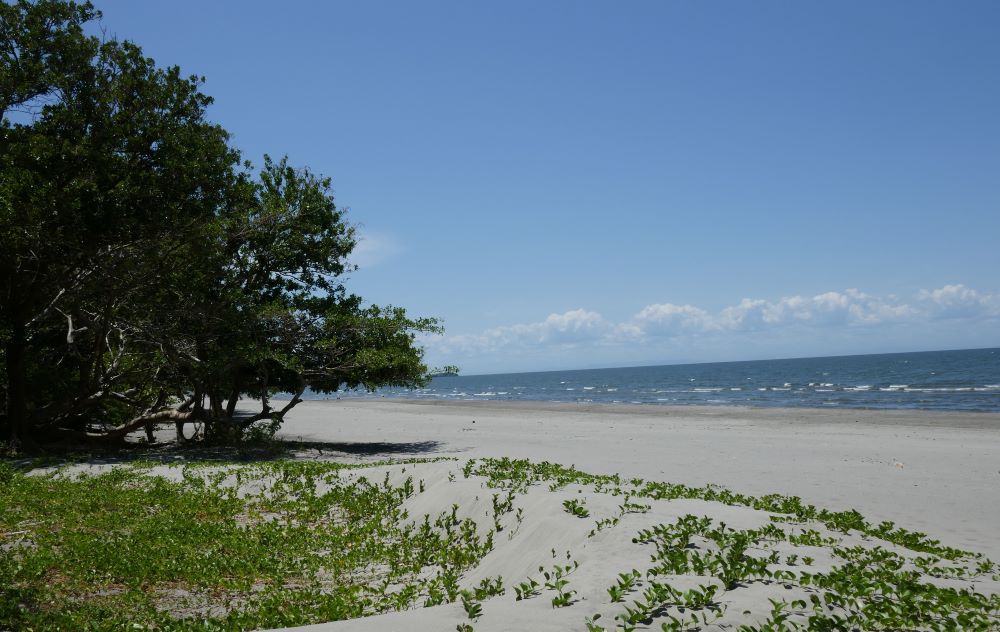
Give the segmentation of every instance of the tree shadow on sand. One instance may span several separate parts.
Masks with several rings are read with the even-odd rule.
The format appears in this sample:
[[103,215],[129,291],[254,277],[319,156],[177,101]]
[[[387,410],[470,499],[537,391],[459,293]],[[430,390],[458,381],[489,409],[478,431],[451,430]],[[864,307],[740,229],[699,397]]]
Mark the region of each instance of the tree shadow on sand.
[[30,458],[12,459],[14,465],[21,468],[51,467],[72,464],[106,465],[142,461],[166,464],[216,462],[220,464],[236,462],[248,463],[286,459],[326,459],[333,460],[344,459],[356,461],[360,458],[384,459],[435,456],[443,449],[443,443],[436,441],[404,442],[329,442],[275,439],[261,442],[245,442],[229,445],[211,445],[199,441],[180,445],[175,443],[135,444],[108,450],[50,450]]
[[363,456],[392,456],[399,455],[414,456],[428,454],[439,451],[443,444],[437,441],[407,442],[318,442],[296,441],[281,441],[292,450],[315,450],[321,454],[332,453],[342,453]]

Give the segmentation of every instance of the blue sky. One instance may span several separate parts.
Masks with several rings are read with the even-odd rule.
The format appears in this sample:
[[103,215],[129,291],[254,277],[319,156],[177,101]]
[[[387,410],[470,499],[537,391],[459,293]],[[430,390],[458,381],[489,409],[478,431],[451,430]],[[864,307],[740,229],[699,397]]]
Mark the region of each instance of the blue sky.
[[1000,4],[993,2],[522,2],[148,2],[99,0],[107,33],[136,41],[156,60],[207,77],[205,91],[217,98],[210,115],[234,134],[234,143],[257,163],[265,151],[332,177],[337,197],[363,235],[349,287],[371,301],[443,318],[447,334],[425,340],[429,364],[457,364],[470,373],[971,347],[1000,346],[1000,37]]

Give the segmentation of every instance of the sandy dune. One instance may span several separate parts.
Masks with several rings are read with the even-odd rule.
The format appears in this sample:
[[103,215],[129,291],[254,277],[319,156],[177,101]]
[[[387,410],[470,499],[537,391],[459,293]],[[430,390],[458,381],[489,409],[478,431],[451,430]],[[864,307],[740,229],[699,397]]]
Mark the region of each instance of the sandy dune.
[[285,437],[352,445],[340,446],[353,458],[383,458],[390,456],[510,457],[552,461],[595,473],[611,473],[693,485],[715,483],[748,494],[780,493],[798,495],[812,503],[832,509],[857,509],[873,521],[890,520],[930,534],[950,545],[983,553],[1000,560],[1000,415],[897,411],[726,408],[722,407],[584,406],[540,403],[468,402],[450,404],[398,401],[334,400],[301,403],[289,417],[283,433]]
[[[783,493],[802,496],[805,501],[834,510],[857,509],[872,522],[891,520],[909,529],[923,531],[946,544],[1000,559],[1000,415],[827,410],[573,406],[564,404],[475,402],[440,404],[418,402],[337,400],[302,403],[286,421],[284,437],[324,443],[323,458],[370,460],[409,456],[512,457],[574,465],[584,471],[695,485],[714,483],[745,494]],[[767,512],[693,500],[654,501],[646,514],[626,514],[615,528],[589,537],[595,518],[612,515],[621,499],[575,485],[554,491],[536,486],[516,502],[524,511],[523,524],[509,528],[480,566],[462,579],[464,587],[500,574],[508,588],[506,596],[483,601],[483,616],[474,622],[474,630],[585,630],[583,617],[602,612],[601,624],[612,630],[621,604],[611,604],[606,589],[618,572],[648,566],[649,551],[630,542],[638,529],[669,522],[686,513],[704,514],[741,530],[768,524]],[[490,491],[479,481],[456,476],[462,462],[419,465],[429,486],[416,502],[412,514],[439,511],[455,502],[472,515],[488,516]],[[325,630],[456,630],[456,625],[469,621],[460,603],[312,627]],[[570,578],[570,587],[577,591],[573,607],[552,608],[549,594],[515,602],[512,587],[529,576],[539,579],[538,565],[567,564],[566,551],[580,566]],[[748,609],[763,618],[769,597],[795,598],[789,594],[774,594],[776,586],[756,585],[727,594],[730,614]],[[565,512],[561,501],[575,498],[585,501],[592,517],[584,520]],[[829,566],[821,551],[815,563],[818,570]],[[853,536],[840,536],[845,547],[861,541]],[[998,588],[988,581],[976,589],[994,592]],[[658,620],[646,629],[660,629]]]

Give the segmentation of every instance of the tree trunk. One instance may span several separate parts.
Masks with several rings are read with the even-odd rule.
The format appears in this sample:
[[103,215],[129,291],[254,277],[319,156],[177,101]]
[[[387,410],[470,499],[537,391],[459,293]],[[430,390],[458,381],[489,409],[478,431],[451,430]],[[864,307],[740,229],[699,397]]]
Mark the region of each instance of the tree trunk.
[[194,392],[192,412],[197,415],[202,416],[204,408],[204,393],[201,384],[196,384]]
[[[145,424],[145,431],[147,439],[147,442],[151,444],[155,442],[155,436],[154,431],[156,423],[151,420],[147,420]],[[157,399],[151,410],[158,410],[163,407],[167,400],[167,394],[165,390],[161,388],[158,394]]]
[[269,403],[268,391],[269,387],[269,371],[265,363],[262,369],[262,381],[261,402],[262,404],[260,416],[262,418],[268,415],[271,410]]
[[240,398],[240,389],[238,385],[234,383],[233,389],[230,394],[227,402],[226,413],[226,418],[232,419],[235,413],[235,410]]
[[283,423],[285,415],[298,404],[302,402],[301,396],[304,392],[306,388],[306,383],[302,380],[298,389],[284,407],[276,411],[268,405],[259,413],[249,418],[244,419],[239,422],[240,428],[246,428],[257,421],[265,419],[271,419]]
[[196,395],[198,394],[194,394],[184,401],[177,409],[180,412],[187,412],[191,410],[195,402]]
[[165,410],[136,418],[121,427],[106,433],[99,439],[122,439],[131,433],[150,424],[167,423],[173,421],[178,429],[179,435],[179,440],[182,435],[183,424],[192,418],[192,413],[185,413],[175,410]]
[[303,380],[298,390],[287,404],[279,411],[278,416],[279,420],[283,421],[285,415],[298,404],[302,402],[301,396],[306,388],[304,381]]
[[221,417],[222,411],[221,397],[215,388],[213,386],[209,395],[209,400],[211,416],[213,419]]
[[26,387],[27,383],[26,348],[26,334],[22,308],[18,306],[12,306],[12,321],[11,334],[6,346],[7,400],[7,415],[11,444],[15,446],[26,440],[28,432],[28,420]]

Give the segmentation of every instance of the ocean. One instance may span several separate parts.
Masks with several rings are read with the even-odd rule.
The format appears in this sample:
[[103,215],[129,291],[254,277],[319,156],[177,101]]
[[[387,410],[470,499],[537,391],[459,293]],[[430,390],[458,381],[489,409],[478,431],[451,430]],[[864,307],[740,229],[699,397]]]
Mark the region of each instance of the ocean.
[[386,388],[375,392],[353,391],[327,396],[313,395],[317,399],[337,397],[384,397],[430,400],[525,400],[561,402],[664,405],[734,405],[764,407],[911,409],[1000,412],[1000,348],[845,356],[617,368],[437,377],[425,388],[414,389]]

